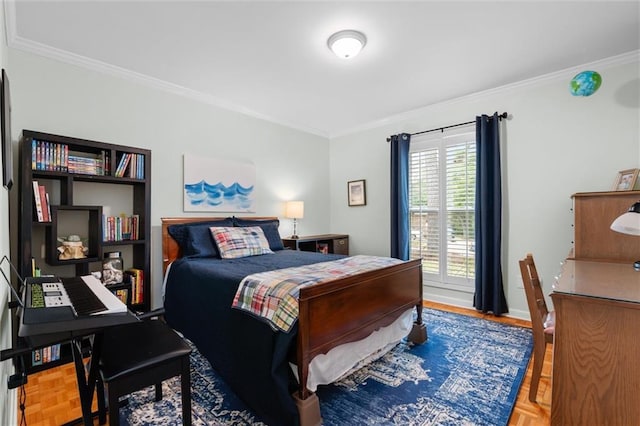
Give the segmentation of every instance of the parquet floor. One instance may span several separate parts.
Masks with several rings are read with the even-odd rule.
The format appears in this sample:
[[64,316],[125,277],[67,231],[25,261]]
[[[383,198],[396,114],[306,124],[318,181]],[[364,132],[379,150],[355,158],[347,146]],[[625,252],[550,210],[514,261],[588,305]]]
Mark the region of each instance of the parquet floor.
[[[81,416],[81,412],[78,395],[74,368],[72,363],[31,375],[25,388],[26,392],[25,413],[26,424],[30,426],[57,426]],[[538,403],[531,403],[528,399],[529,385],[531,377],[531,366],[530,364],[518,395],[515,407],[508,426],[544,426],[549,425],[550,415],[551,391],[550,379],[551,373],[551,345],[546,354],[541,380],[538,391]],[[490,315],[483,315],[472,309],[459,308],[426,301],[425,306],[448,311],[475,316],[521,326],[530,326],[530,322],[506,317],[496,318]],[[94,424],[98,424],[96,418]],[[94,400],[94,411],[96,405]]]

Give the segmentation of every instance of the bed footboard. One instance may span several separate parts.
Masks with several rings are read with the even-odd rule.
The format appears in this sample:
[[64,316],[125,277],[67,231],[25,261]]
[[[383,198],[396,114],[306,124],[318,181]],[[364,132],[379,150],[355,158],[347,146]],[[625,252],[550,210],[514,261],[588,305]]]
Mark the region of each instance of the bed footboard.
[[331,349],[342,344],[359,340],[367,336],[377,329],[391,324],[405,311],[415,306],[417,310],[417,319],[409,336],[410,341],[419,344],[427,340],[426,327],[422,320],[422,277],[421,260],[414,260],[333,281],[304,288],[300,290],[297,350],[297,364],[300,386],[296,396],[302,425],[316,424],[319,419],[315,419],[313,401],[317,404],[317,397],[311,401],[306,401],[312,394],[306,387],[309,363],[317,355],[326,353]]

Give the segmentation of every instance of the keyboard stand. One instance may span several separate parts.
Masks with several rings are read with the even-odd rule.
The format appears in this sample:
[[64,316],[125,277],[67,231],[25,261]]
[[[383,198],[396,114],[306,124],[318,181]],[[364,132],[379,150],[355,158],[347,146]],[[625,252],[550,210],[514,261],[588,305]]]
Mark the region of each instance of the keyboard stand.
[[[93,342],[91,349],[91,357],[87,374],[82,354],[82,340],[75,340],[71,342],[72,351],[75,368],[82,413],[82,418],[66,423],[66,425],[73,425],[81,423],[85,425],[93,425],[93,420],[94,414],[91,407],[99,373],[98,368],[99,360],[102,348],[102,333],[96,333],[92,338]],[[106,419],[101,418],[98,424],[104,424]],[[104,398],[104,394],[101,396],[99,391],[98,397]]]
[[[93,414],[91,408],[94,393],[97,385],[99,360],[102,348],[102,331],[108,327],[137,322],[138,318],[131,311],[120,313],[97,315],[89,317],[76,317],[72,315],[61,320],[50,323],[43,322],[41,326],[35,323],[24,324],[25,308],[16,309],[17,323],[21,326],[16,347],[0,351],[0,361],[13,358],[30,356],[33,350],[59,343],[71,343],[73,361],[75,367],[82,413],[82,417],[67,424],[76,424],[93,425]],[[87,372],[82,353],[82,340],[90,336],[91,346],[91,356]],[[57,308],[39,308],[44,310]],[[26,278],[28,283],[31,278]]]

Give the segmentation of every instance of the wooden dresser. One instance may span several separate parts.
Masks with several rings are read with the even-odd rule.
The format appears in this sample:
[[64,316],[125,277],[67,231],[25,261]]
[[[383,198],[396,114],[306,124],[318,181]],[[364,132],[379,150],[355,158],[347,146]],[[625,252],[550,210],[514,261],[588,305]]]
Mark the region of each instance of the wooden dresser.
[[586,193],[574,194],[575,234],[573,256],[564,263],[551,295],[556,313],[556,326],[554,339],[551,420],[551,425],[625,425],[636,424],[640,418],[640,400],[637,393],[640,388],[640,273],[633,269],[633,261],[640,260],[640,238],[617,233],[609,229],[611,222],[640,198],[640,191],[624,192]]

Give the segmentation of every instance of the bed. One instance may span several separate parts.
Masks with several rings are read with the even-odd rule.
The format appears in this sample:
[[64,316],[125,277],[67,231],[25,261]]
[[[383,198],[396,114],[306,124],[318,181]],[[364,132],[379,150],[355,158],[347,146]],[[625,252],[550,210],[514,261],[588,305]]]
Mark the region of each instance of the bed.
[[[364,339],[376,331],[391,325],[409,310],[415,308],[417,315],[408,335],[408,339],[419,345],[427,339],[426,327],[422,319],[422,274],[420,260],[408,261],[322,283],[300,288],[298,300],[299,317],[289,332],[275,330],[269,324],[231,306],[243,276],[259,272],[339,259],[344,256],[287,250],[274,250],[273,254],[222,260],[202,250],[194,256],[191,245],[202,245],[209,226],[261,226],[271,246],[281,244],[277,229],[278,219],[273,217],[231,218],[189,217],[185,218],[162,218],[164,301],[167,323],[190,339],[237,395],[270,425],[315,425],[321,422],[318,397],[306,387],[310,364],[315,357]],[[200,242],[185,241],[184,234],[177,234],[176,229],[199,230]],[[290,364],[295,364],[297,371],[292,373]]]

